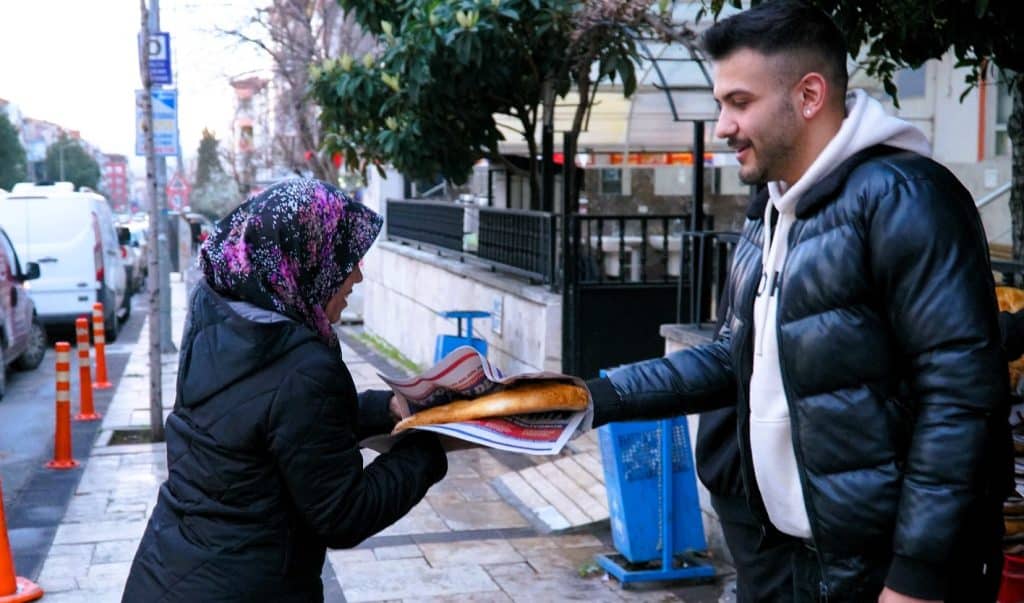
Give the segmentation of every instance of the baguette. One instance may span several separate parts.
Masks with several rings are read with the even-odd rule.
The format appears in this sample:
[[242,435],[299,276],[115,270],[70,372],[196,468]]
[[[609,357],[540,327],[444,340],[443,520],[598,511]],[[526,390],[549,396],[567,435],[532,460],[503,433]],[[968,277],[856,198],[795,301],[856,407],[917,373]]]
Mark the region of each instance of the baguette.
[[396,425],[392,433],[396,434],[411,428],[421,426],[552,411],[576,411],[586,409],[590,398],[585,388],[572,384],[556,382],[525,382],[500,391],[484,395],[474,399],[455,400],[449,403],[424,410],[405,418]]

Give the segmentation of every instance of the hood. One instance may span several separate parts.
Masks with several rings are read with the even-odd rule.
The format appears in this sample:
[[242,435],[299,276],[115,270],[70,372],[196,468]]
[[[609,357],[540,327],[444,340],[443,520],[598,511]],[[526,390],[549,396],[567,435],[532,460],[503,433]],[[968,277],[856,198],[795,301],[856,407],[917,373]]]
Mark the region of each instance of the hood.
[[227,300],[212,290],[205,281],[200,281],[192,297],[183,336],[179,362],[177,390],[177,403],[187,407],[197,406],[212,396],[254,373],[264,369],[295,348],[310,343],[324,345],[310,328],[281,315],[263,310],[245,303]]
[[823,178],[842,162],[863,150],[880,145],[910,151],[930,157],[931,148],[924,134],[909,122],[887,114],[882,104],[862,90],[858,89],[849,92],[846,99],[847,115],[837,133],[798,181],[788,188],[782,182],[768,182],[768,189],[772,204],[781,214],[793,213],[797,203],[804,192]]

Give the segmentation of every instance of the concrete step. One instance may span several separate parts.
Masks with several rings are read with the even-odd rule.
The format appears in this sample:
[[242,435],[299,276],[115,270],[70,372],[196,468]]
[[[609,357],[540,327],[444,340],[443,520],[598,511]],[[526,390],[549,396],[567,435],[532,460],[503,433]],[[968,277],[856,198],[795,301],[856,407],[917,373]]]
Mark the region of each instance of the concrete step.
[[567,449],[574,453],[516,471],[505,473],[493,479],[491,483],[502,498],[514,507],[541,533],[572,532],[608,521],[609,514],[602,467],[595,432],[591,432],[571,442]]

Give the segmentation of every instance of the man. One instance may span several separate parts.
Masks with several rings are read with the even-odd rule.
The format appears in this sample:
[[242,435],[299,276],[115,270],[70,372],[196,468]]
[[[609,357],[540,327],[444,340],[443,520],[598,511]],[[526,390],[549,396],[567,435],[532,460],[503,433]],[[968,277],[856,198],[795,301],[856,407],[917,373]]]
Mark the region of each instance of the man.
[[704,46],[715,67],[714,95],[722,108],[715,132],[735,150],[743,181],[768,185],[751,205],[730,273],[726,324],[716,342],[614,370],[607,379],[590,381],[596,423],[705,411],[736,400],[742,476],[750,507],[761,525],[763,548],[789,550],[793,601],[993,601],[1000,577],[1001,502],[1008,490],[1012,459],[1007,424],[1007,377],[984,233],[970,195],[949,171],[930,159],[926,138],[909,124],[886,115],[880,104],[859,90],[847,95],[846,46],[842,35],[824,13],[786,0],[766,3],[718,23],[704,34]]

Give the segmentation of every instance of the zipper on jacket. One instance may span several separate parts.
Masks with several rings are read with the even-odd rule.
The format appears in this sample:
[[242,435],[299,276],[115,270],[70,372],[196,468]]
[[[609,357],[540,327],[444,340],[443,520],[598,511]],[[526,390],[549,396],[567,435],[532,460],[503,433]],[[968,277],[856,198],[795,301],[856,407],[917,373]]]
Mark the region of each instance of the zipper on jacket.
[[808,483],[802,449],[798,446],[799,418],[793,406],[795,402],[788,383],[785,358],[783,351],[783,342],[781,324],[779,316],[782,306],[782,277],[785,273],[792,251],[799,243],[802,237],[804,228],[800,228],[795,241],[789,244],[786,260],[780,270],[780,280],[776,303],[776,335],[778,347],[778,362],[791,425],[791,440],[798,467],[798,476],[800,480],[803,500],[809,518],[810,538],[819,566],[821,577],[819,584],[819,598],[823,603],[828,601],[829,589],[828,589],[826,568],[815,533],[815,523],[812,518],[814,509],[808,503]]

